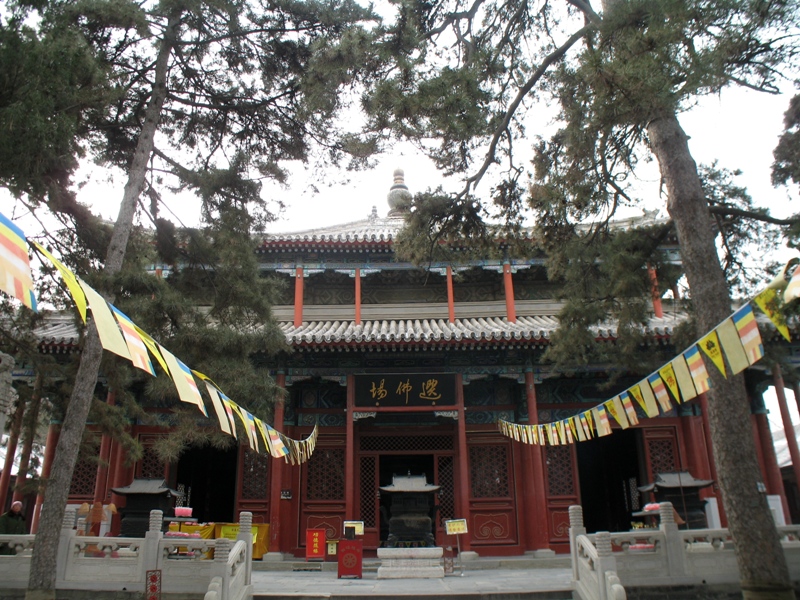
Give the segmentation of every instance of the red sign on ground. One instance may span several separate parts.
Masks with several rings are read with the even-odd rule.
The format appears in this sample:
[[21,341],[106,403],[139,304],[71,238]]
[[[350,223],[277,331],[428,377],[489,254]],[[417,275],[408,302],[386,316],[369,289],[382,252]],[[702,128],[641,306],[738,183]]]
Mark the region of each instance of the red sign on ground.
[[326,529],[306,529],[306,560],[325,560],[326,544]]

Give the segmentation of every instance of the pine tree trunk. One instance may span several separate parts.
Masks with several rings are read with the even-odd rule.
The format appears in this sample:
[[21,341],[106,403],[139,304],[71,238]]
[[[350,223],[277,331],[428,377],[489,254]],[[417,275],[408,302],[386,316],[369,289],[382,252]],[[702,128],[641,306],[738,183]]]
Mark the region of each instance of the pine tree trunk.
[[[751,600],[795,598],[786,561],[766,498],[756,485],[762,480],[752,431],[750,407],[742,375],[724,377],[713,365],[708,367],[713,386],[708,395],[708,419],[719,484],[738,563],[744,599]],[[658,160],[662,177],[668,196],[668,211],[675,224],[679,241],[682,261],[688,282],[700,332],[711,331],[731,314],[731,303],[728,290],[715,245],[715,231],[695,164],[688,147],[688,139],[674,113],[653,120],[648,127],[651,147]]]
[[[35,538],[26,600],[55,600],[57,547],[73,472],[78,457],[81,440],[93,398],[103,351],[94,322],[90,320],[76,380],[61,430],[49,481],[46,485],[38,531]],[[121,270],[139,196],[144,186],[146,171],[154,146],[154,141],[167,91],[167,79],[169,60],[178,32],[181,14],[176,11],[170,15],[155,65],[153,89],[128,175],[122,202],[107,253],[103,271],[109,276]]]

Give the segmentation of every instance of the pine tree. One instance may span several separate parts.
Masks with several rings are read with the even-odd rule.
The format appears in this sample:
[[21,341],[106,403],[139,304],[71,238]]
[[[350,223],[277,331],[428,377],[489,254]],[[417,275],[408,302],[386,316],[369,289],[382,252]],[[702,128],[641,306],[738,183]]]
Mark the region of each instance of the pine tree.
[[[24,164],[1,174],[3,184],[32,205],[43,203],[69,221],[84,245],[95,253],[102,268],[102,290],[110,301],[116,301],[114,279],[124,268],[126,252],[143,191],[156,203],[163,185],[195,190],[203,202],[204,217],[210,222],[218,217],[239,220],[215,231],[218,255],[225,253],[225,231],[254,234],[260,221],[270,218],[259,181],[264,178],[284,181],[283,162],[307,160],[313,151],[322,151],[326,160],[336,162],[353,150],[361,161],[369,148],[359,146],[331,125],[331,118],[345,106],[339,93],[353,84],[364,65],[362,48],[372,36],[366,27],[374,15],[354,2],[231,1],[140,3],[136,2],[15,2],[12,41],[2,47],[12,56],[2,64],[10,73],[23,50],[10,46],[22,40],[45,52],[55,52],[54,41],[70,40],[93,79],[85,83],[91,96],[71,106],[58,142],[42,163]],[[70,401],[67,406],[32,559],[28,598],[53,598],[57,541],[72,474],[94,393],[103,352],[94,325],[90,320]],[[109,231],[78,201],[72,178],[82,154],[124,170],[127,180],[115,226]],[[27,84],[36,81],[38,93],[54,106],[59,91],[27,70],[6,87],[22,98]],[[321,72],[312,68],[318,55],[336,55],[337,68]],[[232,322],[242,316],[220,304],[215,319]],[[0,104],[0,117],[12,122],[18,103]],[[23,26],[28,11],[37,10],[36,31]],[[35,116],[52,117],[54,108],[43,101]],[[56,78],[71,93],[74,83]],[[248,277],[243,270],[225,275]]]
[[[500,220],[498,231],[513,235],[528,208],[534,210],[544,246],[550,251],[552,275],[561,275],[574,290],[609,266],[597,263],[609,255],[589,243],[602,242],[626,249],[617,266],[627,266],[629,276],[619,278],[607,291],[624,296],[615,313],[633,326],[643,318],[641,302],[625,300],[625,293],[647,290],[647,261],[657,261],[657,232],[643,232],[635,239],[614,234],[608,223],[620,206],[637,206],[642,200],[633,184],[638,163],[652,156],[658,162],[668,212],[680,245],[682,267],[689,286],[698,334],[712,329],[732,312],[728,286],[715,245],[715,218],[745,217],[769,221],[766,211],[709,198],[677,116],[700,97],[736,83],[773,93],[781,68],[790,68],[797,51],[793,38],[782,33],[797,27],[798,7],[795,2],[767,2],[667,0],[605,0],[599,13],[585,0],[569,0],[565,6],[554,3],[476,2],[404,3],[398,23],[399,39],[422,41],[422,48],[367,95],[364,102],[376,129],[387,128],[413,139],[448,173],[463,173],[465,185],[433,224],[444,223],[451,240],[457,236],[459,218],[471,230],[489,214]],[[794,598],[787,567],[768,506],[757,485],[760,478],[750,422],[750,411],[742,375],[726,378],[711,368],[713,386],[707,405],[719,482],[735,546],[745,598]],[[560,107],[561,130],[536,144],[534,183],[527,194],[519,148],[531,143],[523,116],[549,102]],[[574,323],[583,332],[587,323],[604,317],[608,304],[598,303],[562,315],[562,325]],[[502,170],[503,182],[496,186],[489,202],[476,202],[473,190],[490,169]],[[592,230],[580,232],[578,224],[589,220],[600,224]]]

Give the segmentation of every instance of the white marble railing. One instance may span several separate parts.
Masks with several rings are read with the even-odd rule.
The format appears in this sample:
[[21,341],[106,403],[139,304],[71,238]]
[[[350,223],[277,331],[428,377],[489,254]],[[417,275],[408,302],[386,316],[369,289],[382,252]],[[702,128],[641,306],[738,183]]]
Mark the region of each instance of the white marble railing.
[[[252,517],[250,513],[241,513],[239,533],[235,542],[224,538],[217,539],[171,538],[162,534],[162,511],[152,511],[149,529],[144,538],[118,538],[78,536],[72,527],[75,508],[71,508],[65,517],[58,548],[56,590],[117,591],[145,591],[147,570],[161,570],[162,593],[187,594],[206,594],[212,577],[220,576],[220,600],[241,600],[251,597]],[[24,590],[27,586],[35,537],[31,535],[9,536],[0,536],[0,543],[10,544],[16,551],[16,555],[0,555],[0,589]]]
[[571,506],[570,511],[570,529],[574,592],[578,598],[585,600],[626,600],[626,593],[616,572],[616,559],[613,555],[611,538],[608,532],[597,533],[592,536],[587,536],[583,527],[582,510],[580,506]]
[[[608,583],[609,578],[616,578],[621,585],[629,587],[738,584],[740,578],[731,537],[727,529],[679,530],[674,521],[674,514],[670,503],[663,501],[660,505],[660,526],[656,529],[646,529],[623,532],[587,534],[583,526],[582,511],[579,506],[570,507],[570,532],[574,587],[582,600],[615,600],[618,596],[613,595]],[[793,581],[800,578],[800,525],[777,527]]]

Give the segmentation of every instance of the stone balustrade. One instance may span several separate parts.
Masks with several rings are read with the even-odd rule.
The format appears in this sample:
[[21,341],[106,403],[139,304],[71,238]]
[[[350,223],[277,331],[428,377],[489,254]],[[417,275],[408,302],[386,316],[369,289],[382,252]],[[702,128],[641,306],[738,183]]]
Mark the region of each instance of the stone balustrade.
[[[161,570],[162,592],[166,594],[207,594],[211,578],[217,577],[220,583],[215,600],[243,600],[252,596],[251,579],[252,539],[252,514],[244,511],[240,516],[240,529],[237,540],[219,539],[170,538],[162,533],[163,516],[161,511],[151,511],[149,526],[144,538],[122,538],[78,536],[75,528],[75,507],[69,507],[63,521],[58,547],[56,589],[119,592],[144,592],[147,570]],[[13,556],[0,556],[0,598],[3,590],[24,590],[27,586],[35,535],[0,536],[0,542],[10,543],[18,552]]]

